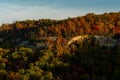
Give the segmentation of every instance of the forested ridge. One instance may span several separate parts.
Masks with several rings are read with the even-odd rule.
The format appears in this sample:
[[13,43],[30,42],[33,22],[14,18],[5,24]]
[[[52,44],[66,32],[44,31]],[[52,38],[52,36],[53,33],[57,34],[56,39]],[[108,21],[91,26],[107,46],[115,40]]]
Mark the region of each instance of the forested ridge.
[[[72,18],[69,17],[69,18],[61,20],[57,20],[45,19],[34,20],[16,21],[10,24],[2,24],[0,28],[0,80],[119,80],[120,78],[120,24],[120,12],[113,12],[109,13],[99,14],[89,13],[84,16],[80,16]],[[100,45],[95,40],[94,36],[109,36],[114,39],[116,40],[116,42],[115,46],[111,47]],[[83,36],[88,34],[89,38],[87,38],[83,41],[76,41],[68,45],[66,44],[70,41],[69,40],[76,36]]]
[[112,13],[106,13],[97,15],[93,13],[90,13],[84,16],[72,18],[70,18],[62,20],[54,20],[46,19],[34,20],[18,21],[13,22],[15,23],[9,24],[3,24],[0,28],[1,37],[7,35],[5,36],[13,38],[12,35],[15,38],[19,37],[25,39],[30,39],[32,37],[38,38],[36,37],[40,36],[44,36],[46,34],[47,36],[52,35],[56,35],[56,36],[60,35],[64,37],[69,36],[73,36],[85,34],[103,35],[113,35],[118,32],[120,32],[119,30],[120,24],[120,12]]

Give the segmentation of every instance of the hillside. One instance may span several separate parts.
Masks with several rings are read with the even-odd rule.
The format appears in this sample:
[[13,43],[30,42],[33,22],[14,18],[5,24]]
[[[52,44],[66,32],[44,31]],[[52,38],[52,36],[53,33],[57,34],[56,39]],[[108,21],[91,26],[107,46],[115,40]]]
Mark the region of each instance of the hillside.
[[106,13],[99,15],[93,14],[95,13],[90,13],[85,16],[78,17],[65,19],[66,20],[52,20],[48,19],[32,20],[21,21],[17,21],[11,24],[3,24],[0,28],[0,36],[1,40],[7,41],[10,42],[15,45],[21,43],[21,41],[32,40],[38,40],[42,38],[42,39],[46,37],[61,37],[65,39],[65,40],[69,40],[72,37],[87,34],[92,35],[113,36],[120,33],[120,13],[118,12],[114,13]]
[[[0,80],[119,80],[120,72],[120,50],[120,12],[113,12],[109,13],[99,14],[89,13],[84,16],[80,16],[72,18],[70,18],[62,20],[55,20],[45,19],[35,20],[17,21],[11,24],[3,24],[0,28]],[[108,43],[114,46],[108,46]],[[110,43],[115,43],[114,45]]]

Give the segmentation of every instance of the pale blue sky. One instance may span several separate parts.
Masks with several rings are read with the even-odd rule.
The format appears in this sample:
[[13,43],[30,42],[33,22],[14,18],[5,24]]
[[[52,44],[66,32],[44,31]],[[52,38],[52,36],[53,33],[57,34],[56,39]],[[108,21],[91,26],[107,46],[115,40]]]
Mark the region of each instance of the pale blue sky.
[[120,10],[120,0],[0,0],[0,24],[5,23],[10,23],[17,20],[36,19],[35,20],[43,18],[56,19],[63,19],[69,17],[74,17],[84,15],[88,13],[92,13],[101,14],[107,12],[119,12]]

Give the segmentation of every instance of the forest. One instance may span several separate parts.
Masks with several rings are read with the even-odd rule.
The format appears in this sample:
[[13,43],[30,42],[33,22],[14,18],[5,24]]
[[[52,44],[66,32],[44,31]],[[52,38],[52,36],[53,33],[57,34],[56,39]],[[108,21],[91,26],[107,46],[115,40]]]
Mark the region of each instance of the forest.
[[[113,12],[109,13],[99,14],[89,13],[84,16],[80,16],[72,18],[68,17],[67,19],[60,20],[42,19],[36,20],[14,21],[13,23],[9,24],[2,24],[0,28],[0,80],[119,80],[120,78],[120,24],[120,12]],[[115,46],[111,47],[105,46],[104,45],[100,46],[99,43],[95,42],[94,36],[109,36],[117,41]],[[76,41],[69,45],[67,45],[70,39],[71,39],[76,36],[83,36],[85,35],[89,35],[89,38],[88,38],[81,42],[82,41]]]

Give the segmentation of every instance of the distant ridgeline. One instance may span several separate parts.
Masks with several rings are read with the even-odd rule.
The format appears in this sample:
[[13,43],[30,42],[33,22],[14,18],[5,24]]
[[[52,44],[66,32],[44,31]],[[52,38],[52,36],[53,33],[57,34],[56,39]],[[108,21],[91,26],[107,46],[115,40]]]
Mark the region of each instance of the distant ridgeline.
[[[37,40],[39,42],[43,41],[44,43],[48,43],[48,40],[50,44],[55,43],[55,44],[62,43],[63,45],[67,43],[72,37],[76,36],[85,35],[97,35],[96,38],[100,38],[97,36],[108,36],[113,37],[119,41],[120,37],[120,12],[112,12],[110,13],[106,13],[98,15],[94,14],[95,13],[90,13],[84,16],[71,18],[66,19],[62,20],[52,20],[48,19],[32,20],[21,21],[17,21],[11,24],[3,24],[0,28],[0,44],[5,46],[0,46],[0,47],[11,46],[15,46],[20,44],[23,45],[27,45],[29,42],[29,45],[35,45],[39,46],[44,44],[37,44]],[[70,42],[68,43],[68,44],[72,43]],[[52,40],[54,41],[51,41]],[[4,45],[5,44],[7,45]]]

